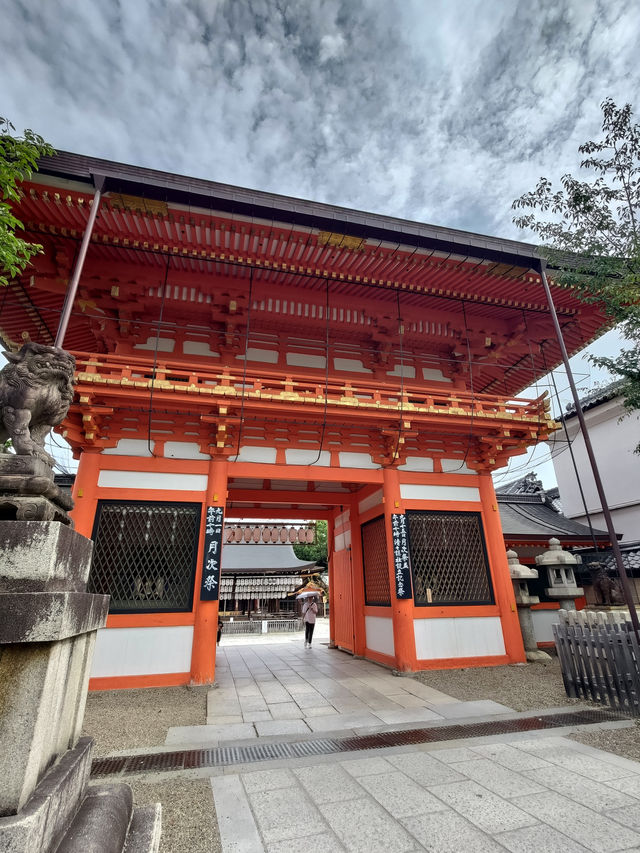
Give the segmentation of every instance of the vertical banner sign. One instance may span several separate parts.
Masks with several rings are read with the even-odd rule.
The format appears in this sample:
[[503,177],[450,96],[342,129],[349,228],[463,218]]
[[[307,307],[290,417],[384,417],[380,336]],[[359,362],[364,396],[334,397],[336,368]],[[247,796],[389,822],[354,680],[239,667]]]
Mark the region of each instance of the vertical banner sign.
[[224,517],[223,508],[219,506],[207,506],[205,533],[202,577],[200,595],[200,601],[216,601],[219,597],[220,571],[221,567],[222,534]]
[[406,518],[405,514],[392,514],[391,518],[392,528],[394,560],[394,566],[396,585],[396,597],[399,599],[409,599],[412,597],[411,584],[411,575]]

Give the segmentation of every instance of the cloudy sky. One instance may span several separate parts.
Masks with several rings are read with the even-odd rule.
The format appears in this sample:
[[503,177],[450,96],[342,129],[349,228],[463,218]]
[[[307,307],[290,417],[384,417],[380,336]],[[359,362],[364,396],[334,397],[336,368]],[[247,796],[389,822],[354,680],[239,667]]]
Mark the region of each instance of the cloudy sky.
[[554,178],[577,168],[577,145],[599,133],[601,100],[610,95],[619,103],[639,101],[640,11],[637,0],[81,0],[0,0],[0,112],[18,128],[33,127],[57,148],[229,183],[506,237],[525,237],[512,226],[511,202],[544,175]]
[[509,207],[513,198],[532,187],[540,175],[556,176],[576,167],[576,145],[599,132],[599,104],[605,97],[634,102],[639,86],[640,11],[636,0],[81,0],[0,0],[0,113],[10,118],[19,130],[28,125],[42,134],[57,148],[185,174],[501,236],[516,236]]

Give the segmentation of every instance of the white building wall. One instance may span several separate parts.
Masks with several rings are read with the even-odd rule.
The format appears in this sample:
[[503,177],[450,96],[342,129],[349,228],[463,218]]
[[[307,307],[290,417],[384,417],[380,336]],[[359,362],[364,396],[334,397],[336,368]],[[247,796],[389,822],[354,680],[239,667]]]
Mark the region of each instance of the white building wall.
[[434,618],[414,619],[414,628],[417,660],[425,660],[470,657],[482,657],[506,655],[500,617],[446,617],[444,618]]
[[91,678],[116,677],[190,672],[193,635],[193,626],[170,626],[168,627],[119,628],[100,629],[97,633],[96,643],[91,672]]
[[395,651],[392,618],[365,616],[366,646],[369,650],[374,651],[391,656],[395,656]]
[[[585,418],[616,531],[623,534],[623,541],[640,540],[640,455],[633,452],[640,439],[640,427],[637,416],[633,415],[618,422],[624,411],[619,397],[584,412]],[[577,417],[566,422],[588,509],[594,525],[603,529],[605,525]],[[564,451],[554,458],[554,467],[562,501],[563,513],[583,523],[587,522],[576,476],[570,454]]]

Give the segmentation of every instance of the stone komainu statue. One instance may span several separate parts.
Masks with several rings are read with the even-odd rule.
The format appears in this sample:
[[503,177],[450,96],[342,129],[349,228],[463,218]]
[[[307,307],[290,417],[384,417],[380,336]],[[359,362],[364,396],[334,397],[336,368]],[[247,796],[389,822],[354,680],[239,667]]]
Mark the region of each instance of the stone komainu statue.
[[73,377],[75,366],[75,358],[60,348],[28,342],[17,353],[5,352],[5,356],[9,362],[0,372],[0,443],[10,437],[16,454],[38,457],[51,466],[55,461],[44,449],[45,438],[53,426],[59,425],[66,416],[73,397]]

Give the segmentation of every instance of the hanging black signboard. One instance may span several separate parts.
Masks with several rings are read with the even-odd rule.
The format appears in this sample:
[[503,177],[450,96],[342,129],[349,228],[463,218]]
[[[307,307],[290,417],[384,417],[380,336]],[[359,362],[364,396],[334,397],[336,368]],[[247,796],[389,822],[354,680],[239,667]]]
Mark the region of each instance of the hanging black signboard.
[[209,506],[206,511],[206,520],[202,577],[200,593],[200,600],[207,601],[216,601],[219,597],[222,541],[224,514],[223,506]]
[[409,548],[405,514],[392,514],[391,518],[393,542],[394,562],[394,569],[396,585],[396,598],[401,599],[408,599],[412,598],[411,581],[411,574]]

